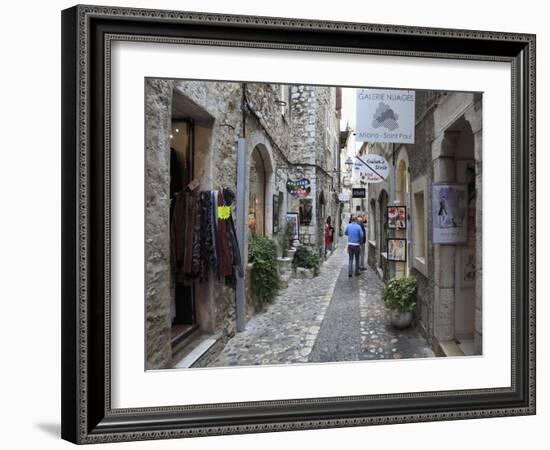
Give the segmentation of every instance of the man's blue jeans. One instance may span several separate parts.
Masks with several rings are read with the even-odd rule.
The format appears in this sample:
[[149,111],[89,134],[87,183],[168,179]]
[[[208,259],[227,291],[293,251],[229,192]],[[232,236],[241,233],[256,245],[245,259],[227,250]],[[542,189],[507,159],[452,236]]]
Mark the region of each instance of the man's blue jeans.
[[360,247],[359,245],[353,246],[355,245],[348,245],[349,263],[349,268],[348,272],[349,276],[353,275],[354,271],[353,270],[353,261],[355,258],[355,274],[359,274],[359,267]]

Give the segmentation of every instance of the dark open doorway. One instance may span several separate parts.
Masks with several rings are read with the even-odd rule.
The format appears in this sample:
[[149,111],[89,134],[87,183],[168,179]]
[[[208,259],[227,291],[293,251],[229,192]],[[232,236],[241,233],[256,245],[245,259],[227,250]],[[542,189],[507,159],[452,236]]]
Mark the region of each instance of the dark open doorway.
[[171,292],[172,346],[174,347],[188,336],[198,327],[196,317],[195,294],[195,288],[193,280],[184,276],[182,268],[183,255],[185,254],[188,217],[186,215],[187,206],[192,198],[186,188],[193,178],[194,142],[194,124],[192,120],[173,120],[170,138],[171,145],[170,158],[170,236],[172,255],[171,261],[172,275]]

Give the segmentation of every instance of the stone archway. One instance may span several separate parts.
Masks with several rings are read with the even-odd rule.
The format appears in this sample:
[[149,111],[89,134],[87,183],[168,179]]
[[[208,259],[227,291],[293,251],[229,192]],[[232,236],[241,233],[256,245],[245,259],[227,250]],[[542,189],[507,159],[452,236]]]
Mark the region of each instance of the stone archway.
[[[271,145],[265,135],[259,131],[254,131],[247,138],[248,163],[247,172],[249,175],[247,184],[246,203],[245,208],[251,215],[253,210],[256,215],[256,221],[260,235],[272,236],[273,232],[273,199],[275,172],[275,167]],[[251,204],[253,201],[258,203]]]
[[[410,185],[409,162],[407,150],[404,146],[401,146],[398,152],[396,165],[395,198],[396,205],[406,207],[407,214],[410,214]],[[398,278],[408,276],[410,272],[410,268],[409,259],[411,254],[409,242],[407,242],[407,262],[395,262],[395,277]],[[400,238],[407,239],[408,228],[410,227],[410,222],[407,217],[407,229],[403,229],[395,230],[394,234],[396,238]]]
[[[447,345],[451,348],[456,344],[464,354],[481,354],[481,348],[481,220],[481,113],[474,108],[470,108],[445,129],[440,137],[435,140],[432,148],[433,164],[433,183],[453,183],[466,184],[468,188],[468,206],[467,212],[468,240],[463,243],[448,245],[434,244],[434,334],[444,351]],[[475,271],[475,278],[471,275]]]
[[388,274],[387,271],[387,240],[388,236],[387,223],[387,208],[389,200],[389,196],[386,190],[381,190],[377,201],[378,207],[378,249],[379,247],[377,263],[378,269],[382,279],[387,279]]

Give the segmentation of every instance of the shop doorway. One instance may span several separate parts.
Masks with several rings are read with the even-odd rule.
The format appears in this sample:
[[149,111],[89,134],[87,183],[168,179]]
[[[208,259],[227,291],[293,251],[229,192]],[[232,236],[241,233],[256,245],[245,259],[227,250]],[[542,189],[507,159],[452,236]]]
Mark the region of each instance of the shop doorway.
[[387,250],[388,229],[387,218],[387,210],[389,199],[387,192],[384,189],[380,194],[378,203],[379,205],[379,231],[380,229],[379,238],[379,248],[378,269],[382,279],[386,280],[387,270],[387,257],[388,259]]
[[265,217],[266,203],[266,171],[263,158],[258,147],[255,147],[251,154],[250,165],[250,177],[249,200],[249,228],[253,236],[262,236],[266,235]]
[[171,342],[173,348],[198,328],[196,314],[194,281],[183,275],[183,255],[185,254],[187,221],[186,210],[191,198],[186,188],[193,178],[195,129],[193,120],[172,120],[170,139],[170,231],[171,253]]

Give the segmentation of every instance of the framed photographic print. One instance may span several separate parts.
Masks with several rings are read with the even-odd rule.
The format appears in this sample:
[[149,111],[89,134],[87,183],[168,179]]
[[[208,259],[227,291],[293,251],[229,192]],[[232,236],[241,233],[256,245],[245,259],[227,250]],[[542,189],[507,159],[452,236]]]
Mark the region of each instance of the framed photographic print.
[[407,259],[406,254],[407,240],[402,238],[393,238],[387,240],[387,251],[388,261],[401,262],[406,262]]
[[406,206],[387,206],[387,221],[389,229],[407,229],[407,219]]
[[[62,438],[79,444],[535,414],[535,35],[431,28],[78,5],[62,12]],[[360,209],[369,215],[369,250],[365,255],[366,270],[349,280],[346,235],[321,265],[326,213],[340,227],[357,204],[343,201],[355,186],[345,166],[358,152],[388,162],[388,176],[367,188]],[[403,335],[376,333],[387,328],[381,294],[385,280],[413,275],[423,287],[416,293],[416,323]],[[285,216],[307,243],[277,254],[278,211],[284,204]],[[361,320],[335,320],[341,301],[351,301]],[[359,95],[373,102],[366,123],[357,124]],[[410,216],[406,234],[398,225],[402,211]],[[368,280],[375,280],[366,299],[358,294]],[[350,336],[361,345],[346,346]],[[387,264],[408,259],[413,264]]]

